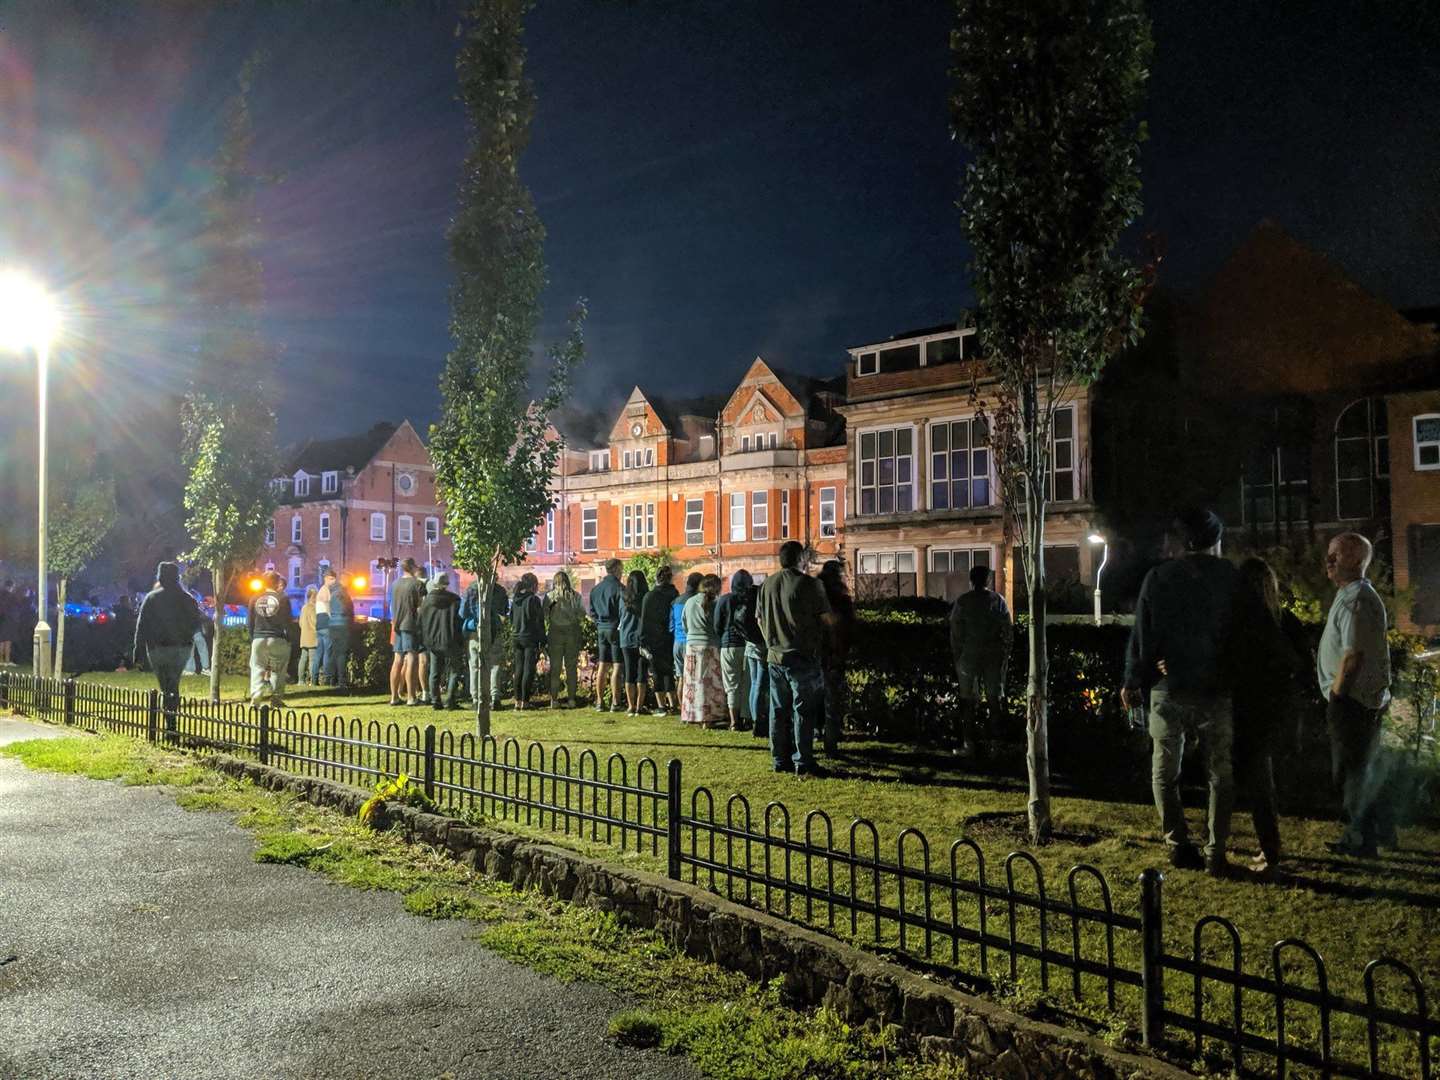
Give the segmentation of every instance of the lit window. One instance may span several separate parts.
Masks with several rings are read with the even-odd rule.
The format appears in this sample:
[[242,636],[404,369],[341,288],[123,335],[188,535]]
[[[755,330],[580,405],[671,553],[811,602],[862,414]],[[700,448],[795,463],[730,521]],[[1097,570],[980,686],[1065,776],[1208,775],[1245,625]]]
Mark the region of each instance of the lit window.
[[931,447],[930,509],[963,509],[988,506],[991,500],[990,455],[986,426],[979,417],[965,420],[933,424],[930,430]]
[[752,518],[752,526],[751,539],[756,540],[768,540],[768,512],[769,506],[768,491],[754,491],[751,496]]
[[397,520],[397,543],[404,545],[413,544],[413,518],[408,515],[398,515]]
[[370,539],[373,541],[383,542],[386,538],[386,516],[382,513],[372,513],[370,517]]
[[743,541],[746,537],[745,522],[746,498],[743,492],[733,492],[729,498],[729,530],[728,539],[732,542]]
[[864,574],[915,574],[915,559],[913,550],[900,552],[872,552],[862,553],[859,557],[859,573]]
[[310,477],[306,474],[301,472],[296,475],[294,483],[294,493],[296,497],[301,497],[308,496],[310,485]]
[[781,517],[781,535],[782,539],[786,539],[790,538],[791,532],[791,517],[790,492],[782,492],[780,497]]
[[686,499],[686,508],[685,529],[686,543],[692,545],[699,545],[703,543],[703,522],[704,518],[703,505],[703,499]]
[[322,494],[333,494],[338,492],[339,488],[338,471],[326,471],[322,473],[322,482],[321,486]]
[[583,507],[582,512],[582,530],[581,543],[582,551],[591,552],[598,550],[598,507]]
[[555,553],[555,517],[553,508],[546,511],[545,522],[546,544],[546,553]]
[[273,519],[265,524],[264,541],[265,545],[271,547],[275,546],[276,540],[276,529]]
[[914,509],[913,475],[913,430],[909,427],[863,432],[859,438],[860,513],[865,514],[886,514],[896,512],[908,512]]
[[425,519],[424,526],[424,539],[427,544],[434,544],[439,543],[441,534],[440,519],[434,516],[430,516]]
[[1425,414],[1412,417],[1412,426],[1414,446],[1414,462],[1416,470],[1431,470],[1440,469],[1440,414]]
[[819,503],[819,533],[822,538],[832,538],[836,536],[837,528],[837,514],[836,487],[825,487],[820,490]]
[[302,543],[303,535],[303,526],[301,517],[298,514],[292,517],[291,539],[293,544],[298,544]]
[[328,513],[321,513],[319,517],[318,532],[320,542],[329,542],[331,538],[331,515]]

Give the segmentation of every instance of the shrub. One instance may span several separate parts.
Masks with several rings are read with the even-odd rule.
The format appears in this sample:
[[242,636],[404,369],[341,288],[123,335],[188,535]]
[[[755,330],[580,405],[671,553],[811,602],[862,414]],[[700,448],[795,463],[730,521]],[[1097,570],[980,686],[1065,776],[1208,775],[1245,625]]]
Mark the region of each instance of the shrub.
[[[390,623],[385,619],[363,622],[353,622],[350,627],[350,646],[347,662],[347,678],[351,686],[366,689],[384,689],[388,683],[388,674],[393,654],[390,642]],[[221,632],[219,645],[215,650],[214,662],[219,664],[223,675],[247,675],[249,671],[250,639],[248,630],[243,627],[224,627]],[[298,635],[292,639],[289,679],[293,680],[297,677],[299,656]]]

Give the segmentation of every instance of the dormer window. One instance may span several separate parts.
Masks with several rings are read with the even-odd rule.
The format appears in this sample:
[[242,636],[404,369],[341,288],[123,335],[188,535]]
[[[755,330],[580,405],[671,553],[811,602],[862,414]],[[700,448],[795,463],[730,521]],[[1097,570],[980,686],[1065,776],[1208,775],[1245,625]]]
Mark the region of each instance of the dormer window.
[[860,354],[856,359],[856,376],[865,376],[877,374],[879,370],[878,363],[878,353],[874,352]]
[[591,451],[589,457],[589,463],[590,471],[594,472],[607,471],[610,469],[610,452],[608,449],[600,451]]
[[310,489],[310,476],[302,471],[297,473],[294,478],[294,495],[297,497],[305,497],[309,495]]
[[321,478],[321,488],[322,494],[334,494],[338,492],[339,488],[339,484],[338,471],[331,470],[323,472]]

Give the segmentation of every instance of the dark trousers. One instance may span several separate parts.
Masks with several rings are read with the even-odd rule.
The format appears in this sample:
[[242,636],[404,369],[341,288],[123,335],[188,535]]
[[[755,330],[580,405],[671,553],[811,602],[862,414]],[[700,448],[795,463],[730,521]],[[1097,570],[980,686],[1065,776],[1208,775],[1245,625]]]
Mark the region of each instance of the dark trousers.
[[328,646],[325,659],[325,670],[331,685],[339,690],[348,687],[347,667],[349,640],[349,621],[338,621],[332,618],[328,623],[325,634]]
[[1331,747],[1332,777],[1341,794],[1346,822],[1341,842],[1354,847],[1374,847],[1390,830],[1388,823],[1380,822],[1383,815],[1378,798],[1383,781],[1378,769],[1382,711],[1367,708],[1347,696],[1330,700],[1327,709],[1327,728]]
[[176,646],[148,646],[146,651],[149,664],[157,679],[160,691],[166,731],[176,731],[176,713],[179,705],[181,676],[190,657],[192,645]]
[[442,707],[441,687],[445,685],[446,695],[444,702],[453,708],[458,707],[458,689],[461,684],[465,660],[462,655],[428,650],[429,662],[429,693],[432,705],[436,710]]
[[517,643],[514,648],[516,690],[515,694],[517,705],[528,701],[535,687],[536,679],[536,668],[541,647],[537,644],[525,645]]
[[768,667],[770,698],[770,743],[775,769],[792,768],[798,773],[814,770],[813,737],[817,720],[821,718],[824,705],[823,675],[818,660],[790,653],[781,663],[770,663]]
[[770,723],[770,687],[769,666],[761,649],[752,645],[746,645],[746,662],[748,677],[750,711],[753,723],[752,735],[757,738],[768,738]]
[[1273,758],[1268,751],[1260,752],[1247,752],[1237,756],[1233,764],[1236,780],[1244,803],[1248,806],[1261,851],[1267,863],[1276,864],[1281,855],[1277,789],[1274,777]]

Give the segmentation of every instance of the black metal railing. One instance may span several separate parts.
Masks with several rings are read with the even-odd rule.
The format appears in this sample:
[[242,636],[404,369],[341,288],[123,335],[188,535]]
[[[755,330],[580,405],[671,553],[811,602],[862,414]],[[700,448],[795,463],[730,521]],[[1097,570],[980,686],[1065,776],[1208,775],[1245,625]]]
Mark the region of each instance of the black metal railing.
[[1440,1033],[1418,973],[1394,957],[1375,958],[1359,974],[1363,999],[1333,990],[1324,960],[1305,942],[1289,936],[1272,945],[1264,972],[1247,969],[1239,929],[1220,915],[1203,916],[1180,948],[1166,940],[1160,872],[1143,871],[1134,915],[1117,909],[1106,875],[1087,863],[1071,867],[1059,892],[1048,885],[1040,862],[1028,851],[1009,852],[996,872],[975,840],[963,837],[936,849],[919,829],[907,828],[887,842],[874,822],[857,817],[842,828],[818,808],[796,823],[785,804],[771,801],[757,815],[745,795],[732,794],[720,809],[713,791],[701,785],[685,793],[681,761],[668,761],[664,777],[654,760],[559,747],[425,728],[186,698],[163,703],[158,692],[0,673],[0,708],[94,731],[134,736],[156,743],[242,753],[291,772],[365,787],[405,773],[444,811],[496,820],[661,859],[670,878],[701,885],[729,898],[914,961],[956,970],[972,983],[1024,982],[1089,1017],[1102,1010],[1139,1024],[1142,1043],[1243,1075],[1431,1078]]

